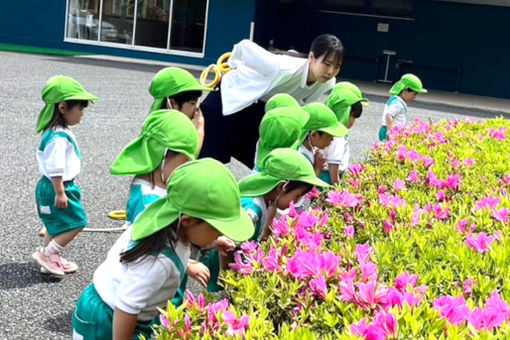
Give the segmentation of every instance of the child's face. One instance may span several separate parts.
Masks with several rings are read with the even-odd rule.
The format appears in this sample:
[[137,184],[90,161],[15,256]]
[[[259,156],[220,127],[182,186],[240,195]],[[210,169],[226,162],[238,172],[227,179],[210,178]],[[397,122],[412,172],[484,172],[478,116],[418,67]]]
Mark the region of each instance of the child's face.
[[199,248],[203,248],[210,245],[212,243],[219,237],[223,235],[213,227],[210,224],[203,220],[187,216],[183,217],[182,224],[184,228],[184,232],[189,242],[193,245]]
[[312,77],[316,81],[320,83],[325,83],[337,76],[340,70],[341,66],[341,62],[338,61],[336,56],[332,55],[328,56],[324,55],[317,59],[311,51],[309,57],[310,63],[309,72]]
[[277,199],[277,208],[281,210],[284,210],[289,208],[291,202],[297,202],[309,191],[308,188],[304,187],[299,187],[287,192],[285,192],[279,195]]
[[184,102],[182,106],[180,106],[174,101],[172,101],[172,108],[177,110],[183,113],[188,117],[193,120],[196,111],[199,109],[199,103],[198,99],[194,99],[186,102]]
[[59,104],[59,109],[62,115],[69,126],[72,126],[77,124],[80,123],[82,117],[84,112],[85,108],[79,104],[75,105],[71,108],[68,107],[70,106],[66,103],[64,102]]
[[312,131],[314,132],[311,132],[310,139],[312,146],[322,150],[329,146],[333,140],[333,137],[327,133],[324,132],[320,133],[316,131]]
[[405,89],[402,93],[402,98],[405,102],[409,104],[415,101],[418,94],[418,93],[410,89]]

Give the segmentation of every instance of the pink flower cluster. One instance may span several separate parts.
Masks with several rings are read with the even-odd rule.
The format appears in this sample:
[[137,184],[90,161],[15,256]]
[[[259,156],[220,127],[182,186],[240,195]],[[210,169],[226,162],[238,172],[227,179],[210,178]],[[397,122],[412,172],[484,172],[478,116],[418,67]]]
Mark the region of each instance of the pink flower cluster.
[[445,296],[435,299],[433,304],[435,309],[440,312],[440,315],[453,325],[459,325],[465,322],[467,322],[473,326],[476,330],[490,331],[496,327],[500,327],[510,316],[510,308],[506,302],[502,299],[497,291],[493,291],[489,299],[487,299],[483,308],[477,307],[472,310],[470,310],[462,296],[457,297]]
[[364,196],[360,195],[351,194],[347,189],[341,192],[337,191],[329,191],[327,201],[335,206],[339,206],[345,208],[355,208],[360,206]]

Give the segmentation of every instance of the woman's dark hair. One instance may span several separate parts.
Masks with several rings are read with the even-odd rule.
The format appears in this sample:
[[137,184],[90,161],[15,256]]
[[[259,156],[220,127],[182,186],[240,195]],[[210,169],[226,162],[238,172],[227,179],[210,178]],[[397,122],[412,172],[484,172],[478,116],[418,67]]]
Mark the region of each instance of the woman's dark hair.
[[314,187],[311,184],[299,181],[291,181],[293,180],[289,181],[285,188],[285,192],[287,193],[291,191],[296,189],[305,187],[307,192],[311,190]]
[[[184,103],[194,100],[198,100],[202,94],[202,91],[188,91],[180,93],[179,93],[173,96],[167,98],[175,100],[179,106],[180,107],[182,107]],[[166,101],[163,102],[163,107],[161,108],[168,109]]]
[[137,242],[135,246],[125,251],[120,254],[120,263],[126,263],[133,262],[142,257],[153,254],[157,254],[170,244],[173,249],[178,238],[177,230],[178,220],[176,220],[166,227],[151,235],[144,238]]
[[359,118],[362,114],[363,107],[361,103],[362,102],[357,102],[352,105],[351,106],[350,116],[354,117],[355,118]]
[[339,39],[335,36],[330,34],[322,34],[314,39],[311,45],[310,52],[312,52],[317,59],[324,56],[324,58],[333,57],[335,64],[343,64],[344,55],[345,51],[343,45]]
[[[54,112],[51,120],[49,124],[48,123],[48,128],[52,128],[59,127],[65,128],[69,127],[65,119],[61,113],[58,107],[60,103],[56,103],[54,106]],[[83,108],[87,108],[89,101],[85,100],[66,100],[68,101],[64,101],[67,105],[69,110],[73,109],[75,106],[79,105]]]

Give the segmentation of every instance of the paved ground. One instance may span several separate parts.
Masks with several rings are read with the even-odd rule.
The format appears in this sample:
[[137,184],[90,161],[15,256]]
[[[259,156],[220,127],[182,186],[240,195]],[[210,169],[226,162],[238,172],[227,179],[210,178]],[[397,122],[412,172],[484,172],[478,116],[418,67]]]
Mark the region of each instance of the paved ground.
[[[42,224],[37,216],[34,198],[35,185],[39,177],[35,155],[41,137],[35,132],[35,124],[41,107],[40,92],[45,81],[55,74],[65,74],[76,78],[90,91],[102,99],[87,109],[82,124],[74,130],[83,154],[83,170],[78,180],[83,190],[83,202],[88,215],[90,227],[119,227],[122,223],[110,220],[106,215],[110,210],[124,207],[130,178],[110,177],[108,170],[111,163],[121,149],[136,136],[152,102],[148,92],[148,85],[159,66],[141,65],[62,57],[34,55],[0,52],[0,104],[0,153],[2,157],[0,168],[4,178],[0,181],[0,243],[2,251],[0,255],[0,301],[2,308],[0,315],[0,339],[70,339],[71,317],[74,305],[82,290],[91,280],[94,269],[102,260],[118,235],[114,233],[83,233],[68,247],[67,256],[78,263],[81,267],[78,273],[66,276],[61,282],[39,275],[39,268],[31,261],[31,254],[41,241],[37,234]],[[376,139],[380,116],[386,98],[368,96],[372,103],[353,128],[351,134],[352,157],[356,160],[362,159],[364,150],[370,147]],[[494,114],[445,106],[417,105],[410,108],[411,117],[429,118],[433,120],[472,117],[484,119]],[[238,178],[247,174],[247,169],[233,161],[229,166]]]

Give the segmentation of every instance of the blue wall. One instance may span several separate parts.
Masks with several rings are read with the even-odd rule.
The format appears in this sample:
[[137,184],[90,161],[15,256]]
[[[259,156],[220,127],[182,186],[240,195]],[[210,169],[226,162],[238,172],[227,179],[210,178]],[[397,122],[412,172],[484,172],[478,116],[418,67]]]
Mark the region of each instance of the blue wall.
[[126,49],[95,46],[64,42],[66,0],[23,0],[21,1],[3,1],[0,13],[0,43],[23,45],[60,49],[97,54],[105,54],[126,57],[157,60],[180,63],[186,63],[198,65],[207,65],[216,61],[221,54],[232,49],[233,44],[242,39],[249,38],[250,22],[254,21],[255,5],[255,0],[210,0],[205,54],[204,58],[194,58],[136,51]]
[[[263,0],[258,3],[256,22],[263,20],[272,23],[265,26],[257,25],[256,39],[262,46],[268,46],[270,39],[274,39],[274,45],[278,48],[296,48],[302,52],[307,52],[314,37],[322,33],[336,34],[342,41],[347,50],[345,63],[340,75],[341,77],[372,81],[383,78],[386,58],[382,53],[384,49],[397,51],[397,55],[391,58],[389,79],[394,81],[398,79],[400,73],[412,72],[420,76],[427,88],[475,94],[506,98],[510,98],[510,88],[508,79],[510,75],[510,45],[506,36],[505,23],[510,17],[510,7],[502,7],[419,0],[414,1],[414,20],[410,21],[357,16],[319,12],[315,6],[296,5],[296,1],[291,5],[277,5],[277,1]],[[377,32],[377,23],[389,23],[389,33]],[[414,64],[402,64],[401,70],[396,67],[397,60],[411,60]],[[457,84],[457,69],[461,71]]]

